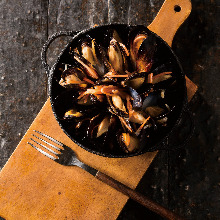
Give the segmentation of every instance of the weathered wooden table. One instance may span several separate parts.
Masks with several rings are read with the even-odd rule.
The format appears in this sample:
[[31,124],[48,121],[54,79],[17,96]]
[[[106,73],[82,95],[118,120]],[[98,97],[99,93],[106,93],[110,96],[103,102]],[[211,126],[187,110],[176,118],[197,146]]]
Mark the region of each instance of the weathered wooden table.
[[[138,186],[137,190],[151,197],[151,198],[190,219],[220,219],[219,207],[219,161],[220,154],[218,146],[219,134],[218,129],[219,107],[219,60],[217,56],[218,22],[217,18],[219,5],[214,1],[206,1],[192,0],[193,10],[188,20],[180,29],[174,39],[173,48],[180,60],[186,73],[201,89],[192,102],[191,106],[195,116],[196,128],[194,136],[185,148],[174,152],[160,152]],[[117,1],[92,0],[52,1],[37,0],[33,1],[21,0],[1,1],[1,18],[0,23],[1,49],[0,62],[1,66],[0,75],[0,158],[0,166],[2,168],[47,98],[47,79],[41,64],[40,57],[41,47],[48,37],[55,32],[63,30],[79,30],[96,25],[115,22],[146,25],[150,23],[162,5],[163,0]],[[118,219],[143,219],[143,215],[149,219],[161,219],[154,214],[134,202],[129,201],[122,211]],[[54,45],[49,55],[51,64],[55,62],[54,58],[59,54],[58,45],[62,48],[67,39],[62,39]]]

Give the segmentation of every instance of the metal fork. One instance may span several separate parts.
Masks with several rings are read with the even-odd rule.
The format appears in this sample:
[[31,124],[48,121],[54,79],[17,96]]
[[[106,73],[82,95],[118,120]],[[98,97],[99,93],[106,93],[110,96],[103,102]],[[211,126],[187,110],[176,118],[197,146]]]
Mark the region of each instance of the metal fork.
[[[162,206],[151,200],[145,196],[130,188],[116,180],[105,174],[85,164],[78,159],[77,156],[73,150],[67,146],[51,137],[38,131],[34,130],[35,134],[32,134],[33,138],[30,138],[31,141],[27,143],[41,153],[52,160],[62,165],[69,166],[77,166],[83,169],[91,174],[98,179],[112,187],[132,199],[141,204],[152,211],[167,219],[183,220],[183,218]],[[47,150],[50,154],[38,147],[38,145]],[[48,140],[56,144],[56,145],[50,143]]]

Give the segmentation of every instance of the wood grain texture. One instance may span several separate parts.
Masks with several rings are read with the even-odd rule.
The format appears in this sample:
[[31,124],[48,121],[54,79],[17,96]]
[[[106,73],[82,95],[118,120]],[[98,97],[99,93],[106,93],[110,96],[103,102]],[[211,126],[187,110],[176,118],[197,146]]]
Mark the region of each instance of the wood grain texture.
[[[138,156],[130,158],[107,158],[98,156],[90,153],[84,150],[72,142],[63,132],[59,126],[52,112],[49,100],[48,99],[44,106],[17,147],[0,174],[0,215],[7,219],[24,219],[28,216],[29,219],[87,219],[91,216],[95,219],[116,219],[128,198],[124,195],[119,193],[112,188],[94,179],[94,177],[77,167],[65,167],[53,162],[53,161],[42,155],[34,149],[30,147],[27,143],[34,130],[39,130],[55,138],[76,151],[80,160],[108,175],[126,185],[134,189],[144,174],[157,153],[157,152],[148,153]],[[194,92],[194,89],[188,91]]]
[[[165,1],[160,10],[157,16],[153,21],[148,27],[151,30],[156,33],[161,37],[167,42],[170,47],[172,44],[173,39],[176,32],[180,26],[187,18],[191,12],[192,7],[191,2],[190,0],[181,0],[183,1],[175,0],[169,0]],[[167,33],[169,29],[169,34],[167,34]]]
[[47,82],[45,73],[41,68],[40,49],[47,38],[45,30],[47,26],[47,5],[46,1],[36,0],[38,1],[11,1],[1,1],[0,14],[1,14],[0,25],[1,46],[0,49],[0,104],[1,102],[0,111],[0,159],[5,162],[0,164],[0,169],[7,160],[15,148],[21,138],[39,111],[41,107],[46,100],[46,88]]
[[98,169],[130,187],[135,188],[142,176],[156,154],[156,152],[148,153],[137,157],[122,159],[114,159],[101,157],[90,153],[77,146],[65,135],[59,126],[53,115],[49,99],[25,135],[0,174],[0,202],[1,206],[0,211],[0,215],[7,219],[24,219],[28,216],[29,219],[66,219],[89,219],[89,215],[96,219],[115,219],[120,212],[127,200],[126,196],[118,193],[117,191],[97,180],[89,174],[77,167],[65,167],[55,163],[30,147],[27,143],[34,129],[36,129],[53,137],[62,142],[76,151],[78,156],[82,161],[95,168]]
[[[188,19],[176,34],[173,44],[173,49],[179,58],[186,73],[200,88],[200,95],[193,99],[192,107],[196,121],[196,131],[194,137],[185,148],[172,153],[160,152],[138,185],[138,190],[160,203],[174,210],[189,219],[219,219],[219,177],[218,173],[219,167],[219,133],[217,129],[219,125],[219,74],[219,63],[217,47],[219,32],[219,24],[217,20],[219,12],[219,3],[215,1],[203,0],[192,0],[193,10]],[[92,22],[93,17],[100,22],[106,23],[111,15],[108,9],[108,1],[98,1],[105,2],[102,9],[101,3],[97,11],[93,6],[93,11],[98,12],[96,16],[88,12],[91,8],[86,5],[96,1],[49,1],[50,6],[48,8],[48,1],[19,1],[11,0],[1,2],[1,14],[0,29],[1,37],[0,54],[1,72],[0,101],[1,106],[0,125],[0,167],[4,165],[46,99],[46,78],[40,66],[40,55],[41,47],[47,36],[56,31],[68,30],[74,27],[88,27],[96,22]],[[111,9],[112,16],[116,22],[120,22],[120,10],[115,9],[122,7],[129,13],[128,24],[150,24],[163,3],[163,0],[153,0],[145,1],[129,0],[129,7],[120,1],[114,1]],[[151,219],[160,219],[137,204],[129,201],[119,216],[119,220],[143,219],[143,215]],[[68,4],[70,8],[62,11],[62,25],[56,22],[58,6]],[[83,13],[71,11],[75,3],[82,5],[84,3]],[[51,24],[49,30],[47,26],[47,19]],[[34,40],[29,42],[29,38],[34,36]],[[17,36],[16,30],[20,31]],[[35,33],[29,31],[34,29]],[[61,40],[63,44],[67,41]],[[53,65],[54,60],[50,59]],[[118,2],[122,4],[117,6]]]
[[96,175],[96,178],[100,180],[113,188],[127,196],[131,199],[137,202],[145,207],[150,210],[164,218],[170,220],[174,220],[172,219],[178,220],[182,220],[184,219],[175,213],[167,209],[154,201],[153,201],[144,195],[130,188],[118,181],[103,173],[99,171]]
[[152,21],[153,21],[161,7],[164,1],[158,0],[141,1],[137,0],[130,0],[129,13],[128,19],[128,23],[132,25],[150,25]]
[[[104,0],[91,0],[93,1],[82,0],[66,1],[63,0],[59,1],[50,1],[48,7],[48,11],[49,15],[48,20],[48,30],[49,37],[56,32],[67,30],[80,31],[84,29],[87,29],[96,25],[107,24],[108,22],[108,2]],[[48,56],[49,58],[48,63],[52,66],[56,61],[57,57],[60,53],[62,49],[67,43],[71,38],[63,37],[64,38],[57,39],[50,47],[48,51]]]

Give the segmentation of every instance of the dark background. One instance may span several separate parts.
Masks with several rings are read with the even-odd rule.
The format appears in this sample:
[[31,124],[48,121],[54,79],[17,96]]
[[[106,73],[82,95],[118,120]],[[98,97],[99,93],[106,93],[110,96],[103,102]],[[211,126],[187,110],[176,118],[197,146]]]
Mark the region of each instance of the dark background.
[[[219,126],[220,106],[219,89],[220,85],[219,60],[219,14],[220,0],[192,0],[192,11],[190,16],[178,31],[174,39],[173,48],[179,59],[187,76],[199,86],[199,90],[190,104],[194,117],[196,126],[194,135],[185,148],[172,152],[160,152],[139,184],[137,190],[186,218],[194,220],[209,219],[220,219],[220,169]],[[3,167],[48,97],[47,92],[47,79],[44,70],[41,65],[40,55],[42,46],[49,36],[58,31],[65,30],[81,30],[92,26],[117,22],[122,23],[149,25],[156,15],[164,0],[64,0],[0,0],[0,34],[1,38],[0,53],[0,169]],[[134,202],[129,200],[118,218],[119,220],[162,219]],[[59,53],[58,44],[61,49],[68,40],[64,38],[52,45],[49,55],[51,64],[55,62],[55,58]]]

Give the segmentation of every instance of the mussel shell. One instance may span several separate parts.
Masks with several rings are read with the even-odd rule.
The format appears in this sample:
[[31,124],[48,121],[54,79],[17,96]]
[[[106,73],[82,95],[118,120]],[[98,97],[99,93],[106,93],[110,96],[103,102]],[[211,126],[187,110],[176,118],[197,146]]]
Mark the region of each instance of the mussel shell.
[[144,84],[146,80],[146,78],[147,78],[145,73],[140,73],[142,74],[135,72],[124,80],[124,85],[125,85],[132,88],[136,90],[142,86],[142,84]]
[[119,152],[122,150],[116,145],[118,145],[116,136],[117,130],[119,130],[121,127],[120,122],[117,116],[113,115],[111,115],[109,129],[108,127],[108,132],[105,133],[101,141],[100,139],[100,142],[104,144],[102,145],[105,146],[106,150],[107,150],[111,153],[112,151]]
[[126,107],[127,106],[126,104],[126,100],[124,100],[122,99],[123,103],[124,102],[125,111],[124,111],[116,106],[113,102],[112,97],[110,96],[108,96],[107,99],[110,106],[110,108],[112,111],[113,112],[117,115],[121,116],[122,117],[128,117],[128,111]]
[[105,50],[100,45],[96,43],[96,40],[87,35],[86,37],[81,40],[81,43],[80,54],[86,59],[90,62],[100,76],[102,76],[106,73],[108,65],[108,61],[107,59]]
[[130,50],[130,57],[133,68],[133,71],[137,70],[136,69],[136,64],[137,54],[140,47],[143,41],[148,37],[148,33],[147,33],[146,29],[140,26],[133,28],[130,30],[128,38],[128,42]]
[[81,53],[83,57],[87,60],[94,66],[96,63],[96,59],[93,49],[91,45],[91,41],[90,43],[84,42],[83,42],[81,46]]
[[137,72],[149,72],[153,64],[154,59],[156,50],[157,50],[157,43],[156,38],[155,36],[151,34],[143,41],[138,51],[137,58],[136,62]]
[[[86,88],[89,83],[87,82],[83,82],[83,79],[86,77],[84,73],[80,68],[74,67],[69,67],[68,69],[64,70],[61,76],[61,78],[59,82],[60,85],[67,88],[77,88],[81,87],[82,88]],[[79,83],[74,83],[76,82],[74,81],[78,82]],[[73,80],[74,82],[72,82]]]
[[149,71],[148,73],[144,72],[140,72],[142,73],[135,73],[130,76],[124,80],[124,84],[129,87],[130,87],[135,90],[136,90],[139,95],[144,96],[150,92],[154,85],[150,83],[148,83],[148,79]]
[[99,52],[96,52],[97,60],[98,58],[99,63],[95,65],[95,67],[100,76],[104,76],[106,73],[107,72],[111,71],[113,69],[110,63],[107,58],[105,52],[104,54],[104,50],[100,47],[101,48],[97,51]]
[[117,134],[117,139],[120,147],[127,153],[133,153],[139,151],[140,149],[139,150],[140,145],[139,138],[133,134],[124,132],[121,130],[119,130]]
[[140,124],[140,125],[144,123],[144,122],[147,118],[148,114],[147,116],[146,113],[144,111],[138,110],[136,111],[135,109],[133,112],[129,117],[129,121],[132,122],[137,123],[135,124]]
[[130,87],[129,86],[129,90],[132,98],[133,98],[132,105],[133,108],[141,108],[143,103],[142,102],[142,98],[141,97],[136,90]]
[[151,69],[151,73],[152,72],[154,76],[163,72],[173,72],[172,62],[171,64],[171,62],[168,62],[164,63],[158,66],[153,66],[155,67]]
[[[103,38],[102,41],[104,43],[103,46],[106,48],[109,46],[109,42],[114,38],[118,43],[123,43],[127,47],[126,43],[128,40],[128,35],[129,29],[123,31],[125,32],[121,33],[121,30],[116,28],[108,28],[110,29],[106,30],[104,39]],[[104,40],[104,42],[103,41]]]
[[95,62],[94,66],[96,70],[100,76],[104,76],[104,74],[112,69],[111,65],[108,60],[107,57],[106,51],[105,50],[101,45],[97,43],[95,39],[93,39],[92,42],[92,49],[95,57],[96,63]]
[[166,76],[170,76],[170,77],[154,84],[154,90],[161,89],[159,90],[163,89],[166,89],[170,87],[174,82],[175,84],[176,78],[172,75],[174,74],[169,74]]
[[[100,115],[100,114],[91,119],[89,125],[87,129],[87,142],[92,145],[94,149],[101,150],[107,153],[111,153],[112,151],[116,152],[120,154],[124,152],[122,150],[118,145],[117,138],[115,134],[121,127],[120,122],[117,116],[108,114],[104,114]],[[98,128],[100,124],[106,117],[110,118],[108,129],[99,136],[97,136],[97,134]]]
[[83,47],[82,49],[82,44],[83,46],[86,45],[90,47],[91,47],[91,45],[92,37],[88,34],[86,35],[80,39],[79,38],[78,42],[74,48],[70,48],[73,50],[70,52],[72,56],[72,54],[77,52],[81,55],[83,54],[82,51]]
[[[77,104],[82,105],[90,106],[94,105],[92,106],[98,106],[96,107],[100,106],[101,108],[102,104],[104,109],[105,105],[101,103],[99,99],[97,98],[98,97],[92,94],[88,94],[84,96],[80,99],[78,99]],[[102,96],[101,94],[100,96]],[[103,97],[104,99],[104,96]]]
[[111,116],[110,115],[106,115],[103,119],[98,125],[98,129],[97,131],[96,138],[98,138],[104,134],[108,132],[110,124],[110,120]]
[[78,110],[74,108],[72,108],[67,111],[66,112],[63,117],[63,119],[71,119],[80,118],[84,117],[84,116],[83,112]]
[[[108,47],[108,55],[111,65],[115,70],[116,71],[115,74],[119,73],[122,74],[126,71],[124,70],[130,71],[129,52],[127,45],[123,42],[127,42],[127,38],[125,38],[126,34],[119,36],[117,30],[113,29],[109,29],[106,34],[107,43]],[[109,54],[109,49],[111,49],[111,54]]]
[[[102,122],[107,118],[108,118],[109,122],[108,126],[109,128],[110,123],[110,119],[111,115],[107,112],[103,113],[100,113],[96,115],[92,118],[91,119],[89,125],[87,129],[87,137],[90,139],[96,139],[100,137],[97,137],[98,132],[99,127]],[[107,129],[106,131],[102,133],[102,135],[98,135],[99,136],[103,136],[103,134],[107,132],[109,130]]]
[[100,77],[96,70],[89,61],[82,56],[81,56],[78,54],[74,53],[73,57],[74,57],[76,63],[84,72],[85,74],[86,72],[87,77],[93,80],[98,80]]
[[96,80],[96,85],[110,85],[117,86],[117,81],[115,79],[108,77],[103,77],[103,78],[97,81]]
[[124,52],[121,47],[118,41],[113,38],[110,42],[110,44],[108,48],[108,55],[109,61],[112,66],[116,72],[123,74],[125,69],[124,56]]
[[145,97],[144,101],[143,102],[142,109],[144,112],[146,108],[151,106],[155,106],[159,105],[161,100],[162,100],[161,95],[156,92],[151,92],[153,93],[149,93],[149,95]]
[[92,118],[91,119],[89,125],[87,129],[87,136],[89,139],[96,138],[96,134],[98,127],[98,126],[100,122],[104,117],[102,114],[98,114],[96,115]]

